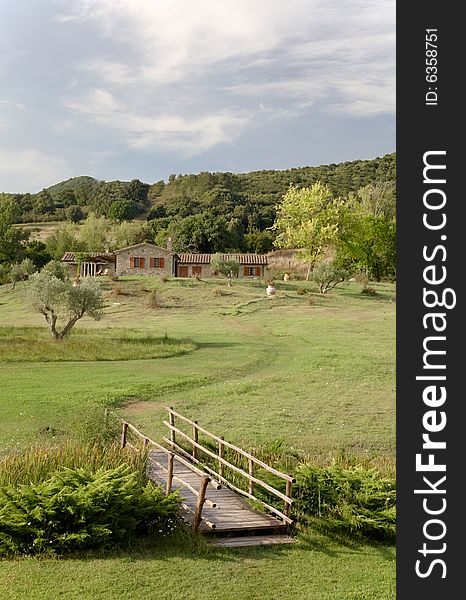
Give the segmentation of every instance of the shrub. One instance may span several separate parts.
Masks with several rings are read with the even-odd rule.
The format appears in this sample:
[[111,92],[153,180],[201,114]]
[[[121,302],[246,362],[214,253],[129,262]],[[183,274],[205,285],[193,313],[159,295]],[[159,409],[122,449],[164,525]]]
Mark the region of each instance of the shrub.
[[341,532],[360,535],[377,540],[393,541],[396,533],[395,484],[394,480],[381,478],[376,469],[365,469],[361,467],[353,467],[346,469],[336,464],[323,468],[308,464],[301,464],[296,471],[295,503],[294,508],[298,522],[305,523],[312,522],[313,518],[318,518],[330,529]]
[[377,295],[377,293],[375,289],[371,287],[365,287],[361,290],[361,294],[364,294],[373,296]]
[[169,282],[169,277],[167,275],[163,274],[160,277],[160,281],[163,283],[167,282],[168,280]]
[[117,284],[112,286],[111,295],[113,297],[118,297],[123,294],[123,287],[121,284]]
[[158,308],[160,305],[158,298],[157,290],[155,289],[154,289],[150,291],[147,302],[149,308]]
[[224,291],[220,288],[215,288],[213,291],[213,295],[216,297],[220,297],[224,296]]
[[177,492],[165,497],[161,488],[148,484],[141,486],[136,473],[124,464],[114,469],[92,471],[84,468],[74,469],[63,469],[42,483],[15,487],[0,488],[0,555],[25,554],[35,554],[49,552],[60,554],[94,547],[128,543],[136,534],[161,533],[168,532],[176,521],[180,503]]

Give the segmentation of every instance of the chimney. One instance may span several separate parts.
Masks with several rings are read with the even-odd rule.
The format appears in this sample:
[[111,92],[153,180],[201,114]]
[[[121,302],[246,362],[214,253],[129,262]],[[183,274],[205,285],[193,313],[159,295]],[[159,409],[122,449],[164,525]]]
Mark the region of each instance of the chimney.
[[173,242],[171,237],[168,237],[167,242],[167,249],[169,252],[173,252]]

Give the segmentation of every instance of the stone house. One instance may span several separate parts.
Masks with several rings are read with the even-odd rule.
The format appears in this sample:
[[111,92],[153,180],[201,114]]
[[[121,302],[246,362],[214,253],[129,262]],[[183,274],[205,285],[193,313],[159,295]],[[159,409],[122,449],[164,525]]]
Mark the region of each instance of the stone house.
[[[212,254],[193,253],[187,254],[173,252],[170,238],[166,249],[147,242],[140,243],[117,250],[112,253],[83,253],[83,258],[79,260],[79,253],[66,252],[61,261],[71,266],[72,275],[76,277],[78,262],[80,263],[80,276],[114,275],[120,276],[143,275],[165,275],[177,277],[201,277],[208,278],[218,276],[211,266]],[[236,260],[240,266],[238,278],[261,278],[267,276],[267,255],[229,253],[222,255],[224,260]]]
[[116,251],[114,253],[116,260],[115,274],[124,276],[133,275],[176,275],[176,255],[172,252],[171,248],[162,248],[146,242],[142,242]]

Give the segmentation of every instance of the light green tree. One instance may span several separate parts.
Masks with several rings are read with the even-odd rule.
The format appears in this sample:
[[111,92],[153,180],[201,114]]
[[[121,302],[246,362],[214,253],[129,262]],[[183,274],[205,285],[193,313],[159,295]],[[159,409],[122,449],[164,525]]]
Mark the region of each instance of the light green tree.
[[318,260],[324,256],[328,249],[336,244],[338,238],[340,214],[342,203],[339,199],[334,199],[329,188],[324,184],[317,182],[309,188],[300,189],[292,184],[277,207],[277,217],[272,229],[276,233],[275,246],[281,248],[290,248],[297,249],[297,256],[309,264],[308,278],[312,268]]
[[90,252],[95,252],[104,251],[109,247],[110,243],[111,222],[104,217],[99,217],[92,213],[90,213],[79,229],[79,240],[81,243],[81,249]]
[[118,249],[133,245],[144,241],[147,239],[151,239],[150,233],[146,224],[138,221],[130,222],[132,221],[124,221],[114,226],[112,229],[113,246]]
[[46,240],[46,246],[49,253],[54,259],[59,260],[63,257],[64,253],[70,251],[75,251],[80,250],[78,238],[78,229],[76,225],[71,223],[62,223],[60,226],[53,230]]

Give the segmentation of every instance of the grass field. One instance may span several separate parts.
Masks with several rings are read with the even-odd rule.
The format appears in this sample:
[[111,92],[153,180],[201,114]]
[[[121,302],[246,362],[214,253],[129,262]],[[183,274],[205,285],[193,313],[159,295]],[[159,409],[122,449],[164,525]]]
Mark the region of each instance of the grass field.
[[[324,464],[341,452],[394,474],[395,407],[395,290],[392,284],[370,284],[378,290],[375,296],[362,295],[358,283],[348,284],[323,297],[307,282],[277,283],[277,296],[269,300],[265,295],[263,282],[235,282],[231,289],[222,281],[171,280],[164,283],[155,278],[106,282],[107,315],[100,323],[83,318],[61,352],[49,351],[45,320],[29,311],[25,301],[25,285],[0,287],[0,348],[9,348],[0,364],[2,375],[2,425],[0,429],[0,449],[22,448],[31,443],[56,444],[61,440],[75,437],[110,405],[153,438],[163,435],[163,406],[171,405],[210,430],[248,448],[273,446],[278,441]],[[0,598],[145,598],[157,591],[157,598],[207,598],[234,599],[303,598],[352,600],[394,598],[394,549],[381,546],[355,546],[314,535],[292,547],[213,551],[194,544],[169,546],[107,557],[89,557],[77,560],[19,560],[0,563],[3,586]],[[140,341],[169,339],[172,355],[149,354],[158,345]],[[157,308],[148,305],[150,291],[157,288]],[[97,354],[85,353],[87,341]],[[73,344],[85,350],[73,356]],[[119,341],[127,339],[125,351]]]

